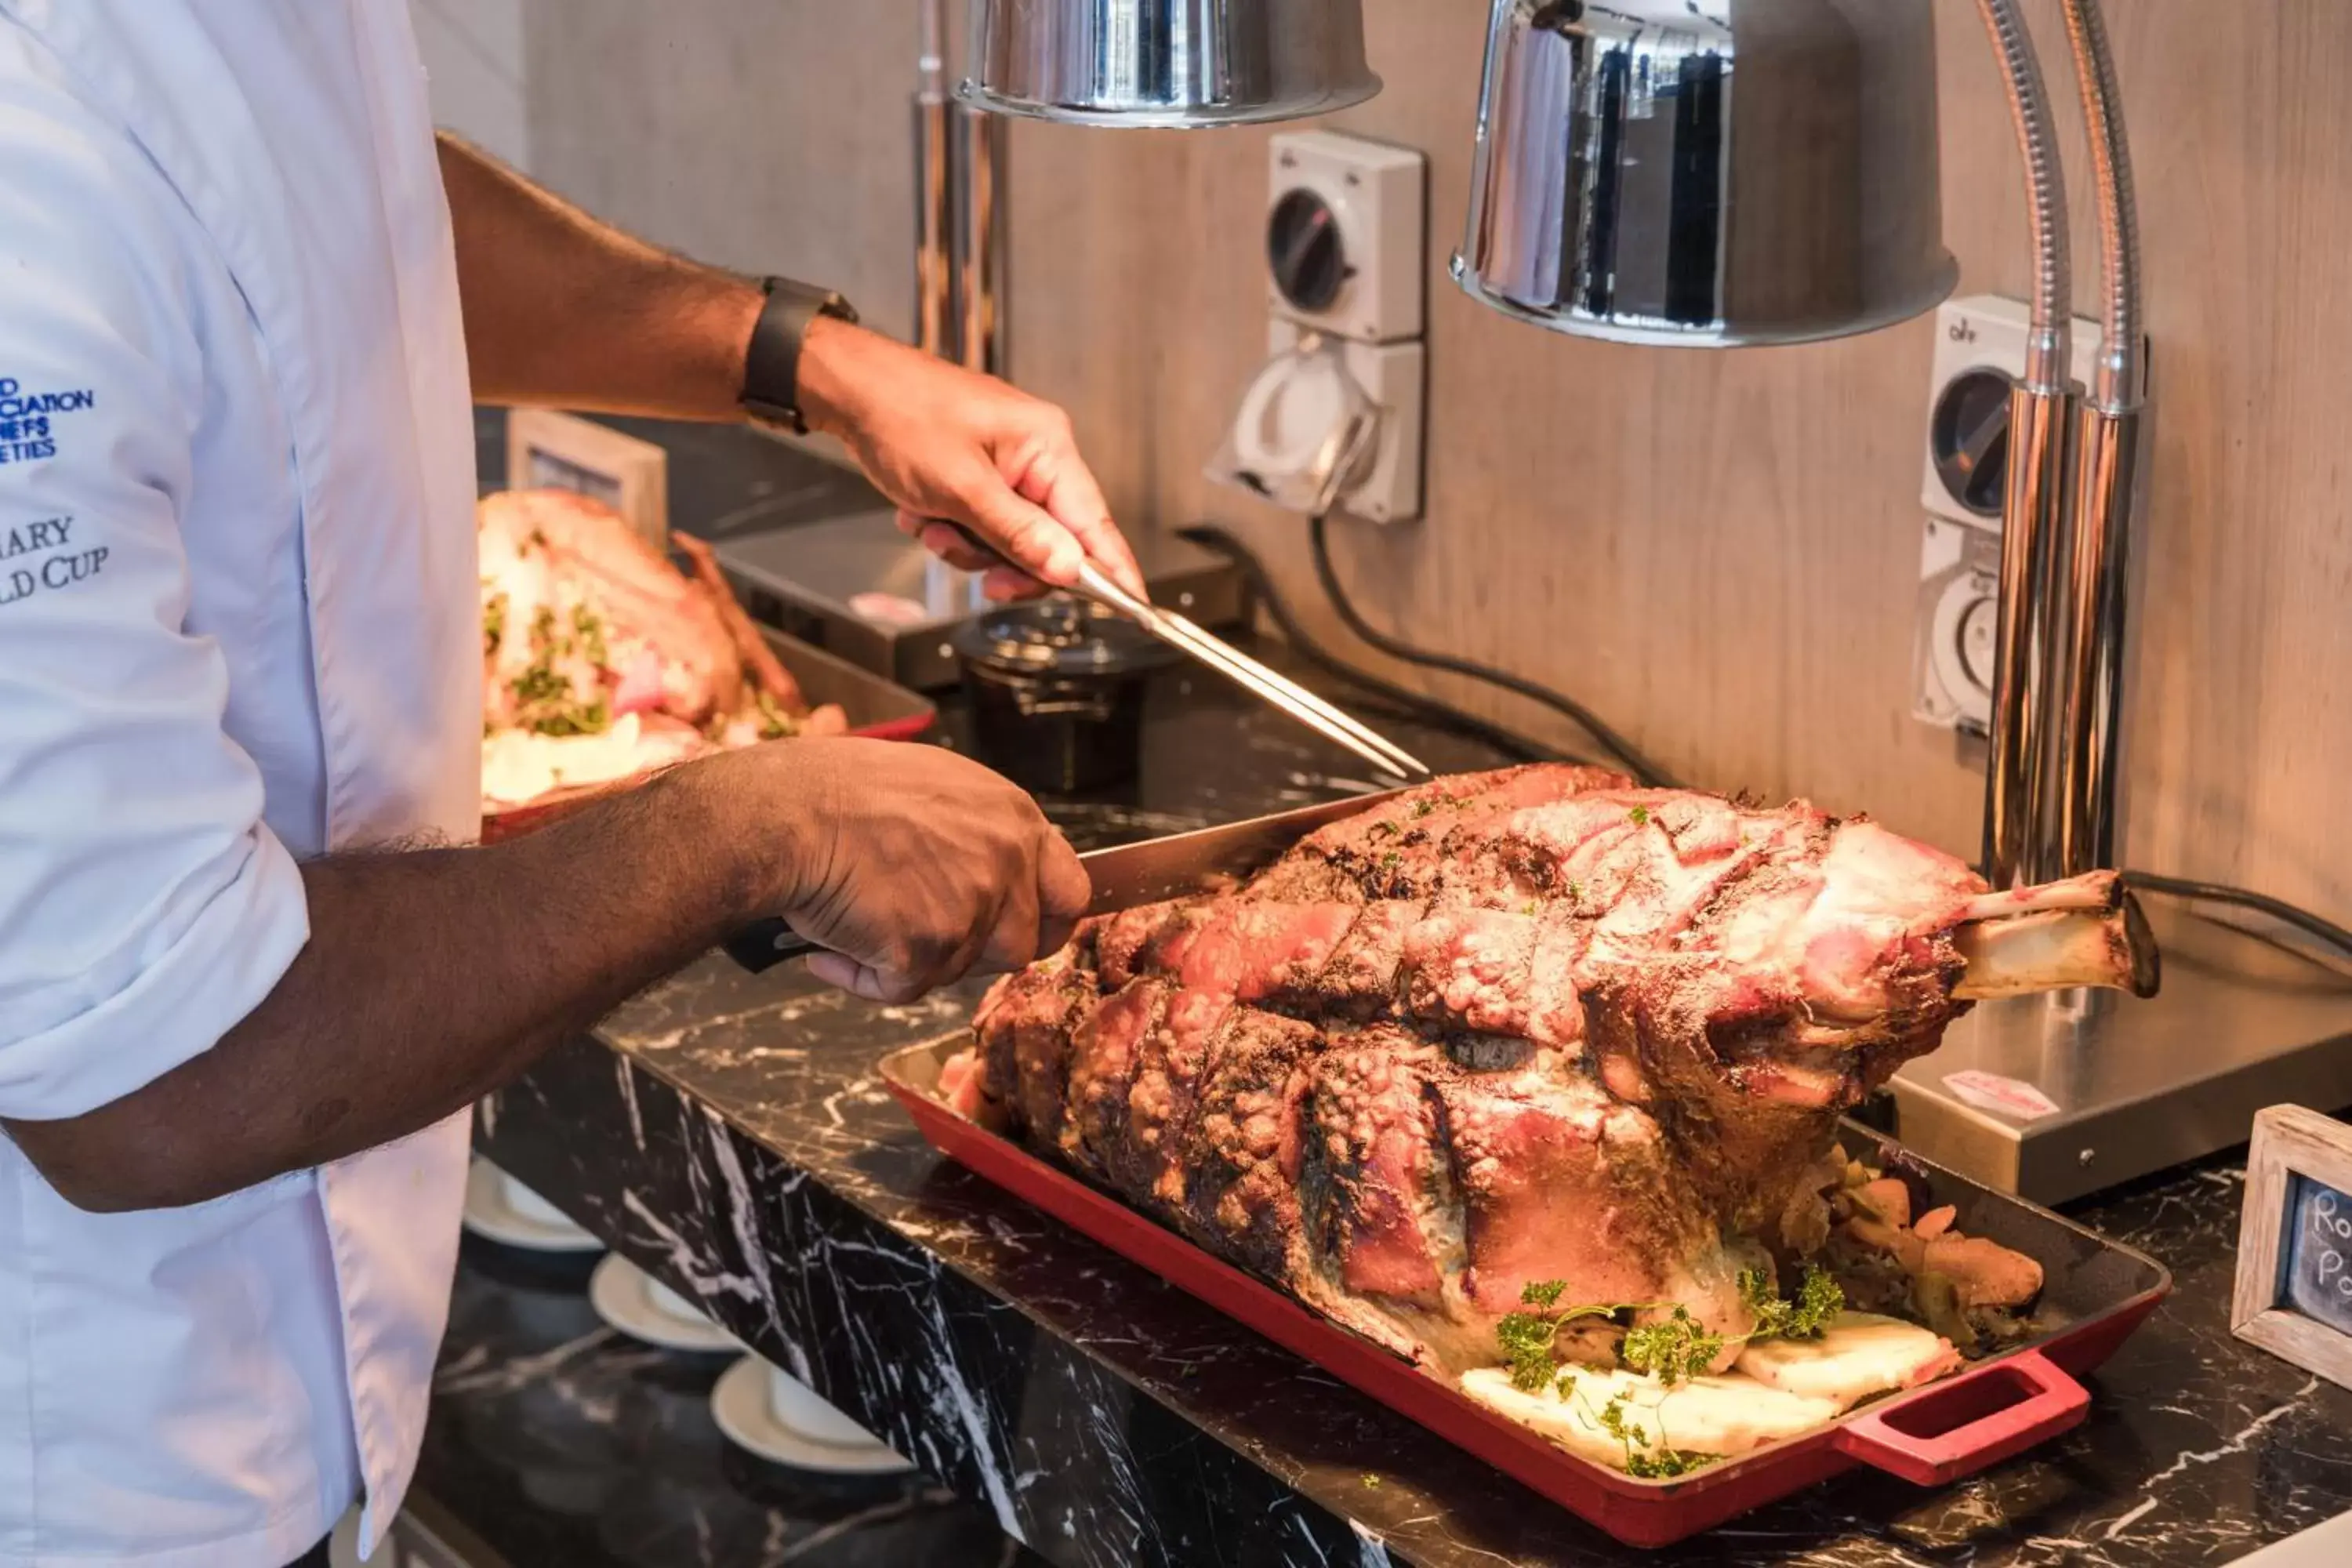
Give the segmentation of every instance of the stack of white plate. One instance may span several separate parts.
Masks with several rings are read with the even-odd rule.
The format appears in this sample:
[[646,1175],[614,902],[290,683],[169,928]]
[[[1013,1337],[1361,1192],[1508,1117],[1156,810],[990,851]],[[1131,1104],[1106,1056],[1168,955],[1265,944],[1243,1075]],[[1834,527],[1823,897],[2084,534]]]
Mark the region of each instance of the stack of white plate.
[[464,1217],[466,1229],[500,1244],[546,1252],[580,1252],[602,1250],[603,1244],[546,1199],[478,1155],[469,1168]]
[[899,1474],[914,1467],[791,1374],[757,1356],[747,1356],[722,1375],[710,1396],[714,1418],[726,1437],[759,1457],[800,1469],[838,1475]]
[[[910,1471],[912,1465],[789,1373],[757,1356],[747,1355],[720,1377],[710,1396],[714,1419],[728,1438],[756,1456],[800,1469],[836,1475],[883,1475]],[[737,1351],[741,1343],[683,1296],[614,1254],[600,1261],[590,1280],[590,1300],[602,1321],[624,1334],[657,1347],[690,1352]],[[541,1196],[478,1155],[469,1170],[465,1216],[467,1229],[501,1244],[546,1252],[599,1251],[603,1244]]]
[[723,1352],[741,1349],[740,1342],[677,1292],[615,1253],[598,1264],[588,1284],[591,1302],[603,1321],[625,1335],[661,1348],[690,1352]]

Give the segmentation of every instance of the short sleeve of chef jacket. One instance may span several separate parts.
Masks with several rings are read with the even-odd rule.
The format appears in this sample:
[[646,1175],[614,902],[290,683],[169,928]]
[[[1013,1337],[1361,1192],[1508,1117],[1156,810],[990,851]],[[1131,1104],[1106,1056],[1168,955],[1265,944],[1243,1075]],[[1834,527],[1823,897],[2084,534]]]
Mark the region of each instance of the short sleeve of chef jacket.
[[45,1121],[78,1115],[127,1095],[207,1049],[268,995],[309,936],[304,885],[289,852],[262,825],[263,784],[255,762],[223,732],[227,672],[217,646],[184,629],[192,578],[177,518],[193,483],[192,435],[207,413],[202,360],[181,283],[184,246],[165,206],[171,193],[129,142],[47,83],[0,68],[0,1118]]

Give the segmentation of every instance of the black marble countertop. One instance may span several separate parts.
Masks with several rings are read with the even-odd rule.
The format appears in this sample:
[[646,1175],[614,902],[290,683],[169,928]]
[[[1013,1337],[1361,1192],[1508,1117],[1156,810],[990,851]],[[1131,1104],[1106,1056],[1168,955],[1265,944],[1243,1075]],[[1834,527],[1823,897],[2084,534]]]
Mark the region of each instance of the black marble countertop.
[[[2226,1156],[2072,1207],[2074,1216],[2165,1261],[2179,1292],[2094,1380],[2094,1408],[2082,1428],[1967,1482],[1933,1491],[1859,1471],[1662,1553],[1630,1551],[1398,1415],[931,1152],[877,1079],[887,1050],[952,1031],[967,1016],[971,991],[878,1009],[814,987],[794,969],[754,979],[713,956],[656,988],[485,1103],[477,1145],[921,1465],[929,1479],[843,1488],[754,1462],[723,1446],[702,1402],[722,1362],[639,1348],[598,1324],[580,1289],[585,1272],[467,1243],[419,1486],[515,1563],[1054,1563],[1086,1567],[1669,1563],[2209,1568],[2352,1508],[2352,1395],[2235,1342],[2226,1325],[2242,1170]],[[1366,788],[1345,757],[1215,681],[1171,671],[1153,685],[1139,786],[1048,808],[1081,848],[1243,817]],[[801,485],[836,482],[740,432],[688,432],[720,449],[679,454],[710,493],[676,516],[791,507]],[[1442,768],[1490,765],[1479,748],[1383,720],[1398,738]]]

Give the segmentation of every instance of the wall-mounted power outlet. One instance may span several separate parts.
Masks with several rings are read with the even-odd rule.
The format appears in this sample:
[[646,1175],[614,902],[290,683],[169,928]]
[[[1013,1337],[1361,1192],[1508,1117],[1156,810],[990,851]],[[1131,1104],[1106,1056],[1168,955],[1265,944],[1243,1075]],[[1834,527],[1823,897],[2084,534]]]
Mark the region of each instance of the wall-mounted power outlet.
[[[1927,407],[1921,499],[1925,514],[1915,645],[1914,716],[1925,723],[1981,737],[1989,726],[1993,677],[2002,497],[2007,473],[2010,389],[2023,368],[2031,316],[2025,305],[1997,297],[1977,296],[1950,300],[1941,308]],[[2096,353],[2100,331],[2095,321],[2074,321],[2073,352],[2076,365],[2089,364]]]
[[1417,340],[1423,332],[1426,158],[1419,152],[1333,131],[1280,132],[1270,139],[1266,244],[1270,306],[1276,312],[1328,335],[1367,343]]
[[[1339,507],[1349,515],[1382,524],[1413,521],[1422,515],[1425,363],[1423,343],[1416,341],[1376,344],[1345,341],[1340,354],[1349,375],[1379,410],[1379,421],[1361,475],[1339,495]],[[1268,352],[1275,356],[1286,353],[1297,344],[1304,329],[1278,316],[1269,322]]]
[[[1368,451],[1334,497],[1321,485],[1318,503],[1379,524],[1412,521],[1422,513],[1425,392],[1424,308],[1427,159],[1417,151],[1331,131],[1280,132],[1270,139],[1265,246],[1268,303],[1267,363],[1244,395],[1234,426],[1237,455],[1230,472],[1211,470],[1275,497],[1267,479],[1334,451],[1339,424],[1369,402],[1376,415]],[[1267,444],[1261,426],[1283,427],[1282,457],[1248,456]],[[1341,374],[1299,374],[1302,349],[1318,368],[1335,364]]]

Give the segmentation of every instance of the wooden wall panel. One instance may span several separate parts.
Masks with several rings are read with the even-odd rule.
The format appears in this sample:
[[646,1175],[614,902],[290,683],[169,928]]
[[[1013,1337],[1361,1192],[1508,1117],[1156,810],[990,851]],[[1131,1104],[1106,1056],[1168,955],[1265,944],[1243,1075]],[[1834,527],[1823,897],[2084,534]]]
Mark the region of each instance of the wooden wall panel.
[[[1770,794],[1801,793],[1972,851],[1981,795],[1979,764],[1907,717],[1918,537],[1918,456],[1932,338],[1927,321],[1840,344],[1721,354],[1626,349],[1556,338],[1486,313],[1443,277],[1463,210],[1485,6],[1469,0],[1366,0],[1370,47],[1388,90],[1336,124],[1423,148],[1432,155],[1429,521],[1387,532],[1348,524],[1339,553],[1370,615],[1418,637],[1573,689],[1691,778]],[[2352,540],[2344,488],[2352,357],[2352,101],[2334,87],[2352,72],[2352,39],[2336,0],[2273,0],[2219,12],[2204,0],[2120,0],[2109,6],[2140,158],[2159,404],[2133,706],[2129,858],[2150,868],[2238,878],[2352,919],[2352,861],[2334,837],[2352,744]],[[533,159],[559,187],[658,238],[730,261],[799,269],[836,281],[903,326],[909,207],[905,126],[913,9],[802,0],[535,0],[530,50]],[[1260,247],[1265,132],[1103,133],[1022,124],[1014,132],[1013,365],[1019,380],[1069,405],[1116,505],[1138,530],[1213,515],[1263,546],[1303,608],[1315,605],[1300,525],[1199,477],[1264,341]],[[2023,199],[2004,102],[1972,5],[1940,3],[1947,230],[1970,291],[2024,286]],[[2073,114],[2054,0],[2031,0],[2068,119]],[[1549,734],[1565,735],[1515,701],[1439,682],[1446,694]],[[2091,226],[2076,224],[2084,306],[2095,300]]]
[[646,237],[724,266],[840,280],[875,325],[903,336],[911,330],[913,196],[908,171],[918,11],[912,3],[845,4],[836,0],[526,0],[530,139],[535,176]]

